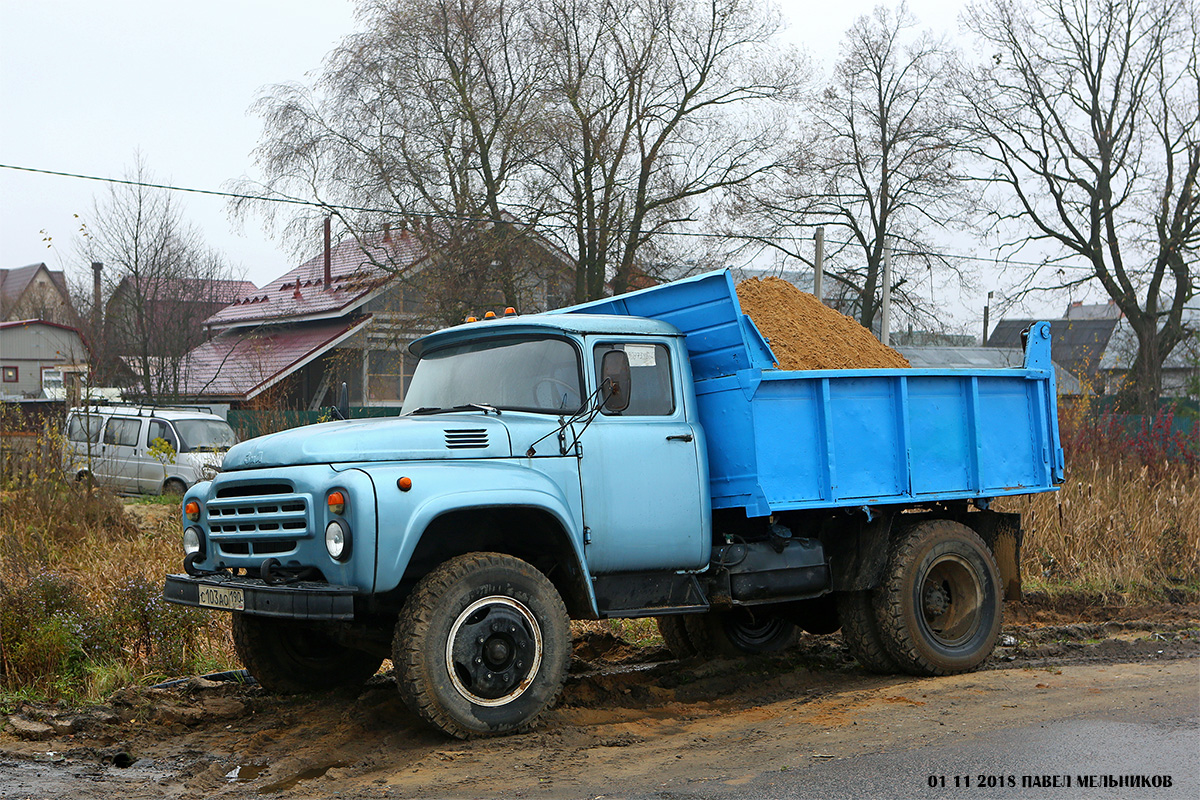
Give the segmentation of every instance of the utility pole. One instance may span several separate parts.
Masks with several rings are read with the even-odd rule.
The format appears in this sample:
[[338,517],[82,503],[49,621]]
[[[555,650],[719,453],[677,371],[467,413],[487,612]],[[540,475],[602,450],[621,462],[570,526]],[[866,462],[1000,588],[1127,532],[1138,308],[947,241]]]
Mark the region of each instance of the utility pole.
[[822,289],[823,273],[824,239],[824,226],[817,226],[814,236],[815,242],[814,273],[813,294],[819,302],[823,302],[823,293]]
[[990,304],[994,295],[994,291],[989,291],[987,294],[987,299],[984,310],[983,319],[983,328],[982,345],[986,347],[987,343],[989,330],[989,320]]
[[890,343],[891,269],[890,265],[891,255],[891,246],[885,243],[883,254],[882,295],[881,327],[879,341],[886,346]]

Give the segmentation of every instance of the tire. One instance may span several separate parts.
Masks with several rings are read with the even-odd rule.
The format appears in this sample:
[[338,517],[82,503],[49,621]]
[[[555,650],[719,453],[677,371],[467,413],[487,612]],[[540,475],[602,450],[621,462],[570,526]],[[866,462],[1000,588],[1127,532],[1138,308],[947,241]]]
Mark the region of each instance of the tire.
[[798,627],[782,615],[766,610],[753,611],[747,608],[738,608],[734,610],[688,615],[685,622],[687,636],[700,655],[716,655],[730,657],[776,652],[786,649],[795,643],[799,634]]
[[281,694],[294,694],[328,690],[340,687],[361,685],[378,670],[383,661],[383,657],[346,647],[312,624],[294,620],[268,618],[234,612],[232,623],[232,631],[235,650],[244,667],[266,690]]
[[657,626],[667,648],[676,659],[685,659],[697,655],[697,650],[687,633],[685,618],[679,615],[656,617]]
[[556,701],[565,679],[572,645],[567,611],[556,589],[543,574],[524,561],[497,553],[472,553],[445,562],[422,579],[407,600],[398,621],[392,648],[398,687],[408,707],[440,730],[459,738],[499,735],[527,729]]
[[187,490],[186,484],[182,481],[178,479],[173,478],[165,481],[162,487],[161,491],[164,496],[182,497]]
[[949,520],[932,520],[913,526],[893,543],[884,579],[873,599],[879,632],[887,652],[904,671],[915,675],[946,675],[975,670],[992,652],[1000,632],[1002,611],[998,572],[994,557],[982,539],[966,526]]
[[851,654],[866,671],[880,674],[893,674],[901,671],[900,665],[888,652],[883,642],[875,615],[873,591],[857,591],[853,592],[841,592],[836,595],[843,640]]

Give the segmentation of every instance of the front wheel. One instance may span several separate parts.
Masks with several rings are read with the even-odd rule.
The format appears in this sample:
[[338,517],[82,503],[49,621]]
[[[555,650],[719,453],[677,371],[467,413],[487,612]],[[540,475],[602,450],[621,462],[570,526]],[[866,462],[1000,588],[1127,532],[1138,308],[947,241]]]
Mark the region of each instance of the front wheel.
[[524,561],[498,553],[473,553],[449,560],[420,580],[402,610],[393,642],[393,657],[399,689],[409,708],[448,734],[461,738],[509,733],[529,727],[557,698],[564,682],[571,652],[569,618],[557,590],[543,574]]
[[947,675],[976,669],[993,651],[1001,626],[1002,611],[998,571],[992,552],[974,531],[959,523],[947,520],[930,520],[911,527],[893,545],[882,585],[872,594],[879,635],[886,649],[902,670],[917,675]]
[[232,622],[232,633],[236,653],[247,670],[268,691],[283,694],[295,694],[361,685],[378,670],[383,661],[383,657],[344,646],[332,637],[312,624],[294,620],[268,618],[234,612]]

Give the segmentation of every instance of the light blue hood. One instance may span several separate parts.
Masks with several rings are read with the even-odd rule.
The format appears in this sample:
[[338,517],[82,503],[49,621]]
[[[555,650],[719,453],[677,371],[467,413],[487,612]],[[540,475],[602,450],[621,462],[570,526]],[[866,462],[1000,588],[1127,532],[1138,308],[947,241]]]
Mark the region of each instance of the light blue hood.
[[418,417],[391,417],[331,422],[305,426],[259,437],[235,445],[224,457],[223,471],[311,464],[327,464],[347,462],[509,457],[513,454],[508,430],[501,420],[480,414],[460,413]]

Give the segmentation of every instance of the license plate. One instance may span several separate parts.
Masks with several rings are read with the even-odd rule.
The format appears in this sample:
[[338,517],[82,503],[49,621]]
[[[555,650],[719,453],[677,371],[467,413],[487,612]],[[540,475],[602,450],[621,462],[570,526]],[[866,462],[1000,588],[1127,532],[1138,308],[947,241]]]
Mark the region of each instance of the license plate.
[[198,605],[222,609],[242,611],[245,607],[244,602],[244,593],[242,589],[202,586],[198,587]]

